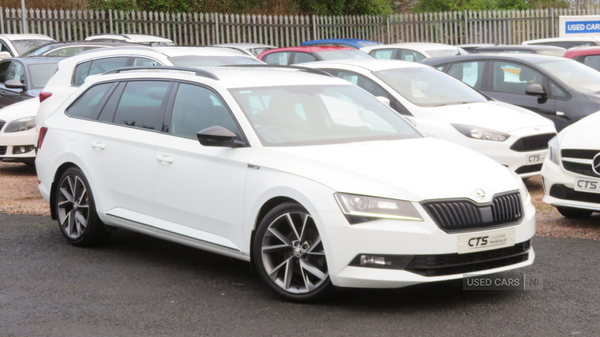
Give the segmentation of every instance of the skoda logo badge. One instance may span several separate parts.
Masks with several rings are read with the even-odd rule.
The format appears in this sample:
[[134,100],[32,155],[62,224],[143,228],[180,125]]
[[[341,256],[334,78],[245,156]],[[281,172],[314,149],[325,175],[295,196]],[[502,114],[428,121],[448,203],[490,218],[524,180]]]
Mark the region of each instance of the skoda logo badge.
[[485,198],[486,194],[481,188],[477,188],[476,191],[477,196],[481,199]]
[[592,166],[592,168],[593,170],[596,175],[600,175],[600,153],[598,153],[598,155],[597,153],[593,159]]

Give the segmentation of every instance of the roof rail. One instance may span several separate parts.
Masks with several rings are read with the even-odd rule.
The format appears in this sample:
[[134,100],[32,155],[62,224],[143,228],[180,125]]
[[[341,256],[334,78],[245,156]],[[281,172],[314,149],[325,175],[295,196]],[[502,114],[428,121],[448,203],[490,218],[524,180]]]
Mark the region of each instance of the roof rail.
[[267,67],[272,68],[289,69],[293,69],[315,74],[323,75],[331,77],[336,77],[326,72],[319,69],[300,67],[301,66],[285,65],[280,65],[258,64],[237,64],[235,65],[225,65],[221,67],[247,67],[262,68]]
[[217,80],[220,80],[216,75],[208,71],[200,69],[187,67],[167,66],[132,66],[128,67],[122,67],[113,69],[108,71],[102,74],[114,74],[123,72],[128,71],[151,70],[159,70],[180,71],[191,72],[195,74],[196,76],[200,76]]

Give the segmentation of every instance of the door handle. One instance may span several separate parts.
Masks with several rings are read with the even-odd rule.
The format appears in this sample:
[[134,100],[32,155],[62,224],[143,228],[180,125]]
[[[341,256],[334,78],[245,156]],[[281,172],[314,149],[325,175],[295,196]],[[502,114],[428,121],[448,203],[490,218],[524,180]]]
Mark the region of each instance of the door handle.
[[165,155],[157,155],[158,162],[159,161],[165,164],[169,164],[174,162],[174,159],[172,157]]
[[103,143],[95,141],[92,141],[91,143],[92,147],[98,150],[101,150],[105,149],[106,146]]
[[563,116],[566,114],[564,112],[560,111],[556,111],[556,115],[559,116]]

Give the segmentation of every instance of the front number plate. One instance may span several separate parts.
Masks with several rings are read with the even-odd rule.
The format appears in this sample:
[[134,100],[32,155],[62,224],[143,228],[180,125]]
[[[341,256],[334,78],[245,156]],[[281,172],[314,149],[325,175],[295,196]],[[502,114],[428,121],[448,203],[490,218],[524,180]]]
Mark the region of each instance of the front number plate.
[[515,228],[509,228],[491,232],[475,233],[467,234],[458,236],[458,254],[470,253],[479,251],[483,251],[513,246],[515,243]]
[[545,157],[545,154],[530,154],[532,155],[527,155],[526,160],[526,165],[532,165],[539,164],[543,162]]
[[579,178],[575,179],[574,189],[577,191],[589,192],[594,193],[600,193],[600,181],[592,179],[584,179]]

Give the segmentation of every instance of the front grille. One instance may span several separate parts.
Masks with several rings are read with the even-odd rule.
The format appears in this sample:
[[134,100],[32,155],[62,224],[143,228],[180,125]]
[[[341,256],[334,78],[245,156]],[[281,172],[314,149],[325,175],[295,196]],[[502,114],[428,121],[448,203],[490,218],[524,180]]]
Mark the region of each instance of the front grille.
[[532,165],[522,166],[515,170],[515,173],[518,174],[523,174],[537,172],[541,171],[542,165],[543,164],[534,164],[536,165]]
[[599,150],[590,150],[570,149],[564,149],[561,151],[562,157],[572,158],[583,159],[593,159],[595,155],[599,152],[600,152]]
[[575,163],[574,162],[562,161],[563,167],[568,171],[583,175],[595,177],[600,177],[600,176],[595,173],[592,169],[592,168],[591,164]]
[[5,155],[7,150],[7,147],[5,146],[0,146],[0,155]]
[[591,193],[576,191],[571,188],[569,188],[562,184],[554,184],[551,188],[549,193],[552,197],[565,200],[569,200],[576,201],[594,203],[600,203],[600,194],[595,193]]
[[438,227],[448,233],[458,232],[476,229],[485,229],[510,225],[520,221],[523,215],[520,192],[517,191],[500,194],[494,196],[491,203],[483,204],[477,204],[471,200],[467,199],[447,200],[439,200],[425,201],[421,203],[426,211],[434,221]]
[[486,270],[507,266],[527,261],[530,248],[530,241],[526,241],[510,247],[480,252],[461,254],[456,253],[439,255],[416,255],[405,268],[405,270],[424,276],[439,276],[461,274]]
[[557,135],[554,133],[550,133],[548,134],[542,134],[520,138],[510,147],[511,150],[519,152],[524,152],[541,150],[548,149],[548,141]]

